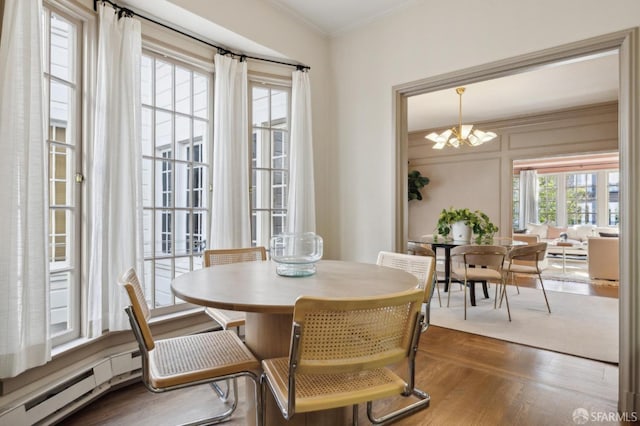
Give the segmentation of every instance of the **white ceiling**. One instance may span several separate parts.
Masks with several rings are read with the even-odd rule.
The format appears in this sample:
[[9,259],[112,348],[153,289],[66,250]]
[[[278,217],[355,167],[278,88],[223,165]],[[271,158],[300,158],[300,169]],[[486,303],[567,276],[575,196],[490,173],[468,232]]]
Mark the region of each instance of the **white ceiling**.
[[364,24],[415,0],[268,0],[273,3],[286,9],[326,35],[334,36],[342,32]]
[[[610,53],[552,65],[512,76],[466,85],[466,91],[462,98],[463,122],[467,124],[483,121],[515,117],[528,114],[617,100],[618,96],[618,57],[615,51]],[[415,1],[411,0],[265,0],[281,8],[321,33],[331,36],[356,28]],[[136,10],[146,12],[170,24],[237,51],[265,57],[286,59],[279,53],[238,35],[172,3],[168,0],[158,0],[151,2],[144,0],[122,0]],[[458,95],[451,89],[416,96],[409,98],[408,125],[409,131],[450,127],[458,122]]]
[[[618,100],[618,56],[616,51],[556,64],[534,70],[497,79],[489,80],[465,86],[466,90],[462,97],[462,124],[471,124],[483,121],[517,117],[525,115]],[[453,88],[408,98],[408,131],[414,131],[441,127],[446,128],[458,123],[459,97]]]
[[[467,123],[515,117],[534,113],[618,100],[618,57],[615,51],[607,54],[552,65],[532,71],[498,79],[467,85],[463,100],[463,121]],[[330,36],[335,36],[409,4],[412,0],[268,0],[279,5],[322,32]],[[458,96],[453,88],[409,98],[408,131],[415,131],[440,127],[446,128],[458,122]]]

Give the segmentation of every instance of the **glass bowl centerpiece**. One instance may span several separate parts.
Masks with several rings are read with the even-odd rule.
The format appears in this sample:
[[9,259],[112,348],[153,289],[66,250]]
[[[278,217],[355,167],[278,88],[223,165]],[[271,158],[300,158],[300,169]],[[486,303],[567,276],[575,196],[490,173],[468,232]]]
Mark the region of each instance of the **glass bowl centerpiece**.
[[323,241],[321,237],[312,232],[303,233],[281,234],[273,237],[270,242],[270,258],[278,264],[276,271],[279,275],[293,277],[302,277],[312,275],[316,272],[316,268],[315,263],[321,259],[323,252]]

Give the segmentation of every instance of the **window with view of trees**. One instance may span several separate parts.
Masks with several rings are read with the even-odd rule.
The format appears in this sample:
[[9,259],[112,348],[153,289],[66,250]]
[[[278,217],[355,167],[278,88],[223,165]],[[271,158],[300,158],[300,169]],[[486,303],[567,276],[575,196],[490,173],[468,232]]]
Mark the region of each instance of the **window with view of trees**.
[[567,225],[584,224],[597,224],[597,208],[596,189],[597,177],[595,173],[570,173],[565,176],[566,187]]
[[538,177],[538,223],[557,223],[558,192],[557,176],[553,175],[543,175]]
[[[593,224],[599,226],[619,226],[619,172],[615,170],[598,170],[576,173],[572,172],[556,173],[546,173],[538,175],[538,223],[547,223],[568,226],[580,224]],[[519,219],[518,207],[520,202],[519,186],[514,176],[513,195],[513,230],[526,225],[518,223]]]

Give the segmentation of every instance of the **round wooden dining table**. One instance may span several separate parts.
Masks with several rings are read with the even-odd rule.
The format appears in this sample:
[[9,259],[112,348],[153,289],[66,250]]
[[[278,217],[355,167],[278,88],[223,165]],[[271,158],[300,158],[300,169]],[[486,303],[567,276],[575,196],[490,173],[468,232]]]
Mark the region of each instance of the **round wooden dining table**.
[[[187,302],[208,307],[242,311],[247,313],[245,325],[245,343],[259,359],[288,356],[294,306],[297,298],[303,295],[332,298],[344,298],[389,295],[415,288],[418,284],[416,276],[402,270],[372,264],[342,261],[324,260],[317,263],[317,273],[306,277],[287,277],[276,274],[277,263],[269,261],[246,262],[214,266],[190,272],[177,277],[172,282],[172,290],[176,296]],[[276,408],[268,406],[266,425],[277,424],[335,425],[343,423],[346,410],[329,410],[317,413],[297,414],[287,423]]]

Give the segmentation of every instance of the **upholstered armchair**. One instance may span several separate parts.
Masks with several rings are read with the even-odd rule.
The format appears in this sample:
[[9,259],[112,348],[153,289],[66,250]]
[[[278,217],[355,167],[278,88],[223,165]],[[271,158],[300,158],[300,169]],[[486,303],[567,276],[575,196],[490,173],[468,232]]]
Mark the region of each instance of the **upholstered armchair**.
[[589,278],[594,279],[619,280],[619,238],[613,237],[590,237],[588,240],[588,266]]

